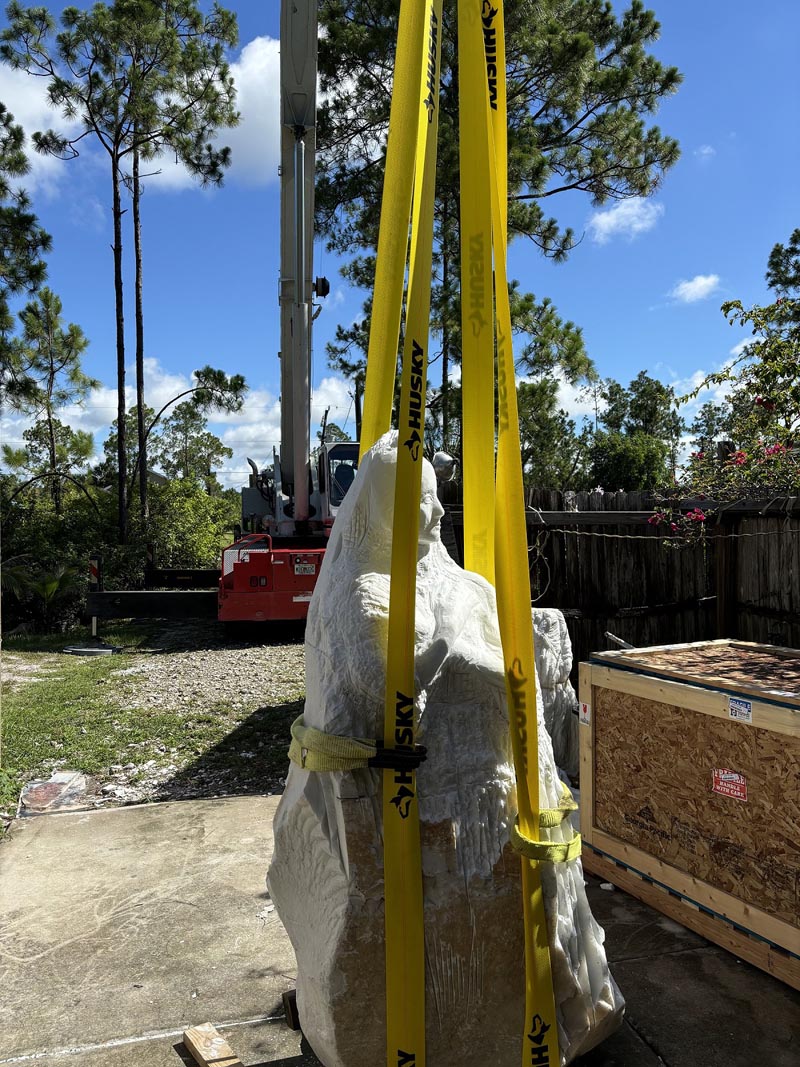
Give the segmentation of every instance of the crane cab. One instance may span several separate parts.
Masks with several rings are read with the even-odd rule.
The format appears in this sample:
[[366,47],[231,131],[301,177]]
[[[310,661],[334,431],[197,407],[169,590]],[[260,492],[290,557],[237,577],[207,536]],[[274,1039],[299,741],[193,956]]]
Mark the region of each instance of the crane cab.
[[335,442],[324,444],[320,451],[317,464],[317,473],[318,497],[320,514],[324,528],[328,532],[346,494],[353,482],[358,468],[359,446],[357,442]]

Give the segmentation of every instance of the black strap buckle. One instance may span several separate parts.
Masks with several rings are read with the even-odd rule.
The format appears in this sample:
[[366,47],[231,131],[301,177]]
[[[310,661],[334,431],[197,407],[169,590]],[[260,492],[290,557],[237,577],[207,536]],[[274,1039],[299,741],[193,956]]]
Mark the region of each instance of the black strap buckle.
[[368,767],[397,770],[416,770],[427,757],[427,750],[425,746],[417,744],[412,747],[387,748],[383,741],[376,741],[376,755],[368,760]]

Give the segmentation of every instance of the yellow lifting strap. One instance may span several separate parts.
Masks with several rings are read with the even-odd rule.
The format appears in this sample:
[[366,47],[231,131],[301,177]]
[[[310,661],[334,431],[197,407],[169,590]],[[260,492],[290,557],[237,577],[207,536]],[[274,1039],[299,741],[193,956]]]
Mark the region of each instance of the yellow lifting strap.
[[302,714],[292,723],[291,730],[292,739],[289,751],[289,757],[295,764],[309,771],[342,771],[366,768],[369,760],[375,757],[377,750],[375,741],[330,734],[305,725]]
[[[481,351],[474,357],[479,368],[473,373],[476,382],[494,357],[497,375],[497,465],[495,487],[499,506],[494,509],[494,529],[490,535],[476,505],[468,508],[468,501],[487,491],[485,483],[465,487],[465,556],[469,545],[493,540],[494,574],[489,577],[497,587],[498,613],[506,672],[509,724],[517,780],[519,818],[511,840],[521,853],[524,928],[525,928],[526,1009],[522,1022],[521,1063],[530,1064],[533,1052],[538,1062],[553,1067],[560,1062],[556,1016],[540,863],[576,855],[581,840],[551,849],[550,843],[540,841],[538,720],[514,358],[506,267],[507,230],[507,131],[503,0],[459,0],[459,68],[463,108],[469,91],[470,120],[462,112],[461,176],[477,165],[475,160],[487,157],[495,316],[491,316],[493,329],[481,338]],[[487,440],[495,432],[487,404],[479,411],[466,398],[470,368],[466,362],[463,369],[464,440]],[[462,271],[465,246],[471,255],[488,232],[485,212],[463,202]],[[480,267],[470,262],[469,282],[476,285],[476,291],[465,290],[462,272],[462,337],[469,338],[475,320],[469,317],[477,294],[476,272]]]
[[[407,251],[409,247],[409,212],[411,217],[408,287],[406,292],[390,581],[384,732],[384,749],[414,752],[416,732],[414,657],[416,579],[432,265],[433,216],[439,107],[442,0],[401,0],[372,314],[361,438],[361,456],[390,428]],[[387,1065],[425,1066],[425,962],[419,813],[414,768],[393,766],[382,771],[386,964]]]
[[390,428],[409,238],[409,220],[411,211],[419,128],[419,87],[426,65],[425,47],[430,0],[403,0],[400,6],[385,169],[373,295],[360,443],[360,458]]
[[[292,723],[291,730],[292,739],[288,756],[298,766],[308,771],[318,772],[347,771],[370,768],[379,757],[380,747],[376,741],[333,734],[306,725],[302,714]],[[557,827],[578,808],[567,786],[562,783],[562,799],[558,808],[540,810],[539,825],[542,829]],[[517,848],[517,841],[524,842],[522,835],[518,833],[511,835],[512,844]],[[517,849],[527,855],[527,844]],[[561,849],[561,843],[543,843],[554,844]],[[552,862],[558,862],[560,858],[554,857]]]
[[[507,188],[505,63],[502,0],[458,0],[462,169],[462,305],[466,565],[496,584],[519,807],[512,841],[521,854],[525,934],[526,1014],[523,1025],[522,1062],[555,1065],[560,1062],[540,863],[569,861],[581,847],[577,834],[567,843],[541,841],[541,831],[560,824],[572,809],[566,800],[554,811],[540,807],[536,699],[530,598],[521,576],[528,574],[518,419],[506,267]],[[386,750],[415,751],[414,616],[425,386],[427,365],[442,0],[401,0],[361,441],[361,455],[389,428],[410,228],[410,259],[404,333],[394,514],[383,744]],[[419,817],[414,770],[407,767],[383,770],[383,802],[387,1002],[387,1064],[425,1065],[425,974]],[[330,742],[337,752],[318,751],[318,738],[304,727],[293,739],[294,757],[307,769],[343,769],[344,760],[370,766],[369,740],[340,738]],[[494,359],[497,363],[497,467],[494,473]],[[503,506],[494,509],[492,485]]]
[[[552,842],[544,840],[533,840],[522,834],[519,828],[518,820],[515,820],[510,836],[512,847],[528,860],[539,862],[568,862],[578,857],[581,853],[581,835],[575,832],[568,842]],[[541,816],[546,812],[541,812],[540,817],[541,828]]]
[[480,3],[461,1],[458,6],[459,70],[474,72],[459,79],[460,224],[462,328],[462,467],[464,522],[464,567],[481,575],[493,585],[495,581],[494,545],[495,471],[494,395],[495,391],[493,278],[491,233],[492,227],[489,142],[486,112],[486,78],[481,74],[485,63]]

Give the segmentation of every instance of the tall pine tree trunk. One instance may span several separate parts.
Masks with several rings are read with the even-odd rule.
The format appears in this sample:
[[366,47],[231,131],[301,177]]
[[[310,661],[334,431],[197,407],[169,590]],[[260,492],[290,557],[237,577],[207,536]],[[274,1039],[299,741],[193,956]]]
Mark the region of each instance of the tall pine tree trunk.
[[57,451],[55,435],[55,430],[52,409],[48,406],[46,415],[48,427],[48,446],[50,459],[51,487],[51,497],[54,509],[56,515],[60,516],[62,512],[62,502],[61,483],[57,473]]
[[[449,279],[449,258],[447,250],[443,242],[442,269],[442,372],[441,397],[442,423],[442,450],[448,452],[449,426],[449,347],[450,343],[448,291]],[[448,216],[446,198],[444,203],[443,234],[446,240]]]
[[139,153],[138,149],[133,150],[133,182],[132,193],[135,253],[135,294],[136,360],[138,460],[140,511],[143,529],[145,528],[149,514],[147,491],[147,444],[145,418],[143,315],[142,300],[142,257],[140,208]]
[[115,151],[112,155],[113,222],[114,242],[113,246],[114,266],[118,403],[117,429],[118,445],[118,542],[123,545],[127,543],[128,529],[126,420],[124,319],[122,258],[122,213],[120,191],[121,176],[118,156]]
[[[55,386],[55,371],[51,363],[51,370],[49,374],[46,393],[47,397],[46,412],[48,435],[48,447],[50,464],[51,484],[50,488],[55,514],[60,517],[62,510],[61,480],[56,476],[57,470],[57,450],[52,402],[52,397]],[[49,351],[53,352],[52,339],[52,322],[48,314],[48,329]]]

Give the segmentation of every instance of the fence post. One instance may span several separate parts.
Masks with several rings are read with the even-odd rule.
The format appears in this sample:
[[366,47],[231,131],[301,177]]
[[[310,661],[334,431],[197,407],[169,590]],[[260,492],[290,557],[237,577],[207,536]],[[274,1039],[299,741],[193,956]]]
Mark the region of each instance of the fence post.
[[149,541],[146,545],[146,557],[145,564],[144,585],[145,589],[150,589],[154,587],[155,567],[155,544]]
[[[102,555],[98,553],[89,558],[89,591],[95,593],[103,591],[103,584]],[[91,615],[91,637],[97,639],[97,615]]]

